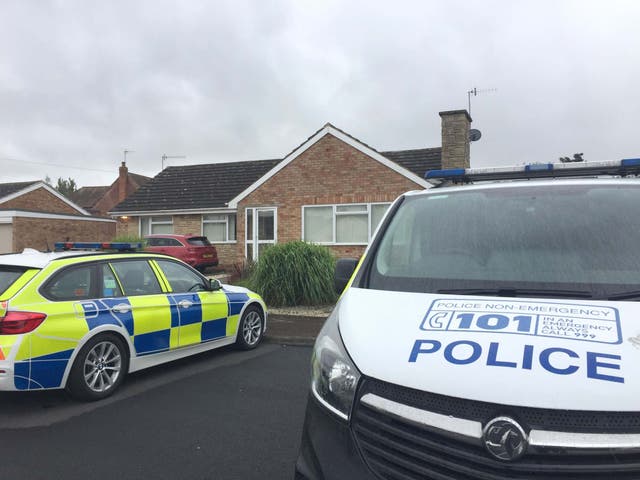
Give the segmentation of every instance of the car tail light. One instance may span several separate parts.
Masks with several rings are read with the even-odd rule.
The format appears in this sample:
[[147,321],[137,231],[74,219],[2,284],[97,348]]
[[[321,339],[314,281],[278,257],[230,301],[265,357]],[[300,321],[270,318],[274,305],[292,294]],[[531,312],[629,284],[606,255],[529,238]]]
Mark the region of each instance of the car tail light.
[[31,312],[8,311],[4,317],[0,317],[0,335],[6,335],[21,334],[30,332],[37,328],[46,318],[46,314]]

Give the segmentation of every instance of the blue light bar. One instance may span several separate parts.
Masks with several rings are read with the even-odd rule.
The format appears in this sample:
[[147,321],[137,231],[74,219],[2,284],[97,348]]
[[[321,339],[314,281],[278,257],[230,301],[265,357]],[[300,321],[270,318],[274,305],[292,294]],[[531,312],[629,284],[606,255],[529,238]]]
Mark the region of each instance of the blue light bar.
[[54,247],[55,251],[78,250],[106,250],[127,251],[131,251],[144,248],[141,242],[135,242],[55,242]]
[[525,166],[524,171],[528,172],[549,171],[553,170],[553,164],[549,163],[550,164],[530,164]]
[[608,176],[613,177],[640,176],[640,157],[615,161],[556,163],[541,163],[531,164],[514,167],[495,167],[464,169],[447,169],[428,171],[425,175],[425,179],[437,187],[446,183],[461,184],[478,181],[519,180],[547,178],[590,177]]
[[620,162],[622,167],[627,167],[640,166],[640,158],[635,158],[631,159],[624,159]]
[[434,170],[426,172],[425,177],[426,179],[431,178],[446,178],[456,176],[464,176],[466,171],[465,169],[445,169],[443,170]]

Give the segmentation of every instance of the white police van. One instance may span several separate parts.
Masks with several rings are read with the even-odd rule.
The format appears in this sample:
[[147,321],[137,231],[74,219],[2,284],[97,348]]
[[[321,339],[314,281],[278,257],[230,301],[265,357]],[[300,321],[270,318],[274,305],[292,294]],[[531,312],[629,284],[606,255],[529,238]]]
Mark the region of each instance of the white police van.
[[339,261],[335,282],[347,287],[316,341],[312,363],[312,382],[296,475],[297,479],[546,479],[640,479],[640,177],[640,158],[612,162],[530,165],[518,168],[474,169],[427,172],[426,178],[439,186],[424,191],[407,193],[394,202],[357,267],[354,260]]

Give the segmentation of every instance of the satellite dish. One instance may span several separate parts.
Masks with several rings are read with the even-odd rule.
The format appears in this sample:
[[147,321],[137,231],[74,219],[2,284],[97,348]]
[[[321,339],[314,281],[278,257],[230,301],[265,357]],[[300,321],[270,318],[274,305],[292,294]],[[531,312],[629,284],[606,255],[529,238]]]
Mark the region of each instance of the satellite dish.
[[476,129],[471,129],[469,132],[469,140],[472,142],[474,142],[480,139],[482,135],[480,130]]

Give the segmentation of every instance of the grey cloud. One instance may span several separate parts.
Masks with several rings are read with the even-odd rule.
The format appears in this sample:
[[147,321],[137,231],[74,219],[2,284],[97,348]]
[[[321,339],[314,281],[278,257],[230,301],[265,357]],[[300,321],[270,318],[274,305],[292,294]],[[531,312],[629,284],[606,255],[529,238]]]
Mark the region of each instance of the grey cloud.
[[[440,145],[439,110],[466,108],[469,88],[497,88],[472,99],[473,127],[483,130],[483,138],[472,146],[472,165],[481,166],[552,160],[581,150],[589,160],[640,156],[634,127],[640,113],[636,82],[640,68],[635,58],[640,45],[635,23],[640,10],[638,2],[534,1],[504,2],[431,1],[359,2],[273,0],[263,1],[24,2],[16,0],[0,3],[0,166],[7,181],[59,176],[76,178],[81,185],[111,183],[125,148],[136,151],[127,158],[131,171],[152,176],[158,173],[162,153],[188,156],[182,164],[281,157],[329,120],[379,150]],[[26,163],[68,164],[68,169]]]

